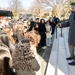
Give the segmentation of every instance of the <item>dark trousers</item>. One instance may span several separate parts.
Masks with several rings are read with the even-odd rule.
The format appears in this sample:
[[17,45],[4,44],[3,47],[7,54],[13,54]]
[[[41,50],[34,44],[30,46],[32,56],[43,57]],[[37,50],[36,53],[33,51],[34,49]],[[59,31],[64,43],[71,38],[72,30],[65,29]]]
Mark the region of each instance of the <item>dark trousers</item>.
[[43,34],[39,34],[41,35],[41,39],[39,44],[41,47],[46,46],[46,34],[45,33],[41,33]]

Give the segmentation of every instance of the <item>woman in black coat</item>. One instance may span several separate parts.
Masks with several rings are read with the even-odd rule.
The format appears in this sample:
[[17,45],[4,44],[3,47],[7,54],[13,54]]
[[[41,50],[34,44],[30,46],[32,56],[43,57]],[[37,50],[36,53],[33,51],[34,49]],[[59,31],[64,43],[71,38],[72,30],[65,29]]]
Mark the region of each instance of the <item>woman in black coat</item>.
[[45,24],[45,20],[43,19],[40,20],[39,28],[39,32],[41,36],[40,45],[42,47],[46,46],[46,31]]

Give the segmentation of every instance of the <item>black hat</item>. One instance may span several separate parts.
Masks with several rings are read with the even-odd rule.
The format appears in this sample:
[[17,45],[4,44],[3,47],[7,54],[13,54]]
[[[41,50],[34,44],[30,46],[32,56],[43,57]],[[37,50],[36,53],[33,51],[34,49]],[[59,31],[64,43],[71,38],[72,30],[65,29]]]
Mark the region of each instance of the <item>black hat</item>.
[[73,5],[71,6],[75,5],[75,2],[73,2],[69,5]]

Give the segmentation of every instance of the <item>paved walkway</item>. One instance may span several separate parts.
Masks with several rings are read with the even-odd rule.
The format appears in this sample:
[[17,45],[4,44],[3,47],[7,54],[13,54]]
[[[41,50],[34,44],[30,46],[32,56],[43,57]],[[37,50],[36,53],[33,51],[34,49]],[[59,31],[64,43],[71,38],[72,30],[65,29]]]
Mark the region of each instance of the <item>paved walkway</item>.
[[39,55],[41,62],[41,75],[45,75],[45,74],[47,67],[48,62],[50,55],[52,46],[49,46],[51,47],[47,47],[46,49],[41,49],[40,53],[39,51]]
[[68,62],[72,62],[71,61],[67,61],[66,59],[69,55],[68,43],[67,39],[68,41],[68,32],[69,28],[63,28],[63,35],[61,38],[60,34],[61,36],[61,31],[58,27],[58,33],[57,31],[58,35],[57,33],[57,38],[58,39],[54,38],[54,41],[51,53],[49,60],[48,65],[46,72],[46,75],[75,75],[75,66],[70,66],[69,67]]

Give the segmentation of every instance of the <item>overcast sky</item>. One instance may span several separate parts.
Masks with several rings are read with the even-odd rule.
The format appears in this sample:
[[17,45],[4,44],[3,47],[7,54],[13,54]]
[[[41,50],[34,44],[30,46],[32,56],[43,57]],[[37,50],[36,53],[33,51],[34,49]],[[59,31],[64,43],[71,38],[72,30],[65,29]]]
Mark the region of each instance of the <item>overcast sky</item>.
[[[22,5],[27,9],[32,5],[34,0],[20,0],[22,1]],[[10,0],[0,0],[0,7],[4,8],[7,7],[8,7],[9,3]]]

